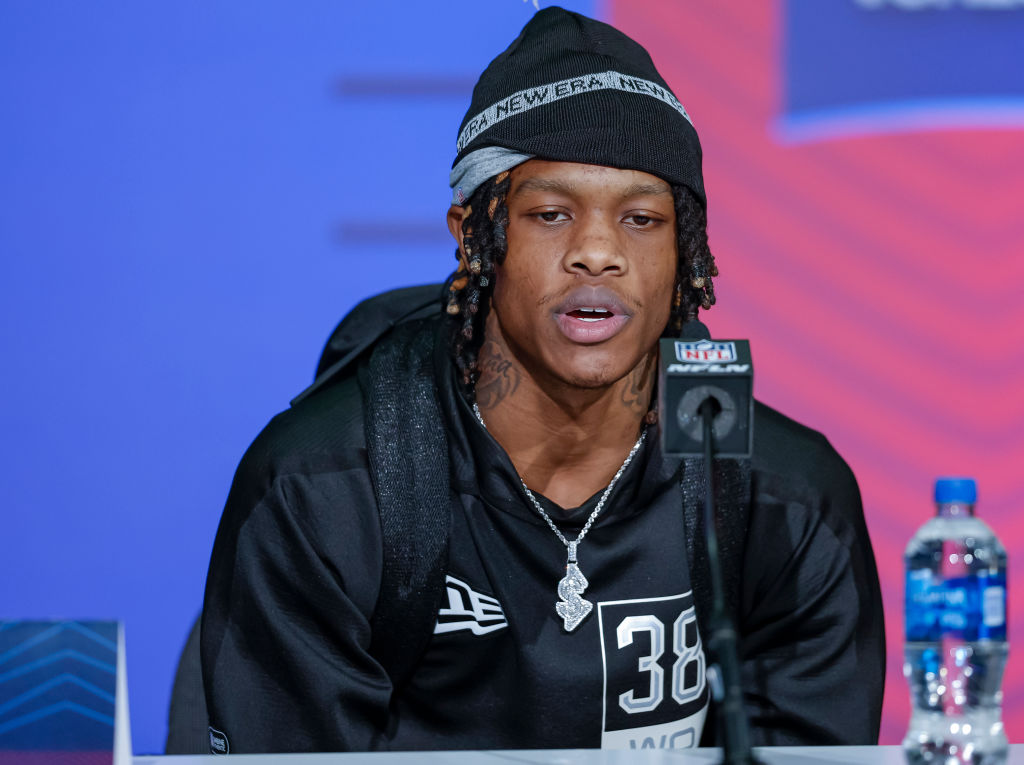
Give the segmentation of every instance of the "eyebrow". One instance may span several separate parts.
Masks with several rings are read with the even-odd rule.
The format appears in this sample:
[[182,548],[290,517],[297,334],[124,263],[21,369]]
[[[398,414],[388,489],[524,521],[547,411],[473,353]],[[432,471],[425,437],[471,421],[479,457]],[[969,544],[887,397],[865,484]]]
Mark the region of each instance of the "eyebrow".
[[628,198],[636,196],[651,195],[672,194],[672,188],[666,184],[641,183],[637,183],[630,186],[623,195],[623,198]]
[[[526,179],[515,188],[512,193],[513,197],[526,192],[532,191],[560,193],[572,196],[578,190],[576,185],[555,179],[534,177]],[[666,184],[645,183],[641,182],[630,185],[622,194],[621,198],[626,199],[638,196],[672,194],[672,189]]]

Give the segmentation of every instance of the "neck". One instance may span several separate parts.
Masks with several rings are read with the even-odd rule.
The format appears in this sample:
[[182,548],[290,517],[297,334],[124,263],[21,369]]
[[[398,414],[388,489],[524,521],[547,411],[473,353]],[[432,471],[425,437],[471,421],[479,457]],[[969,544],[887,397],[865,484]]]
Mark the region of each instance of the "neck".
[[608,386],[597,388],[582,388],[548,380],[540,381],[520,363],[500,339],[491,337],[486,341],[479,354],[481,376],[476,387],[476,400],[489,432],[506,451],[518,473],[529,488],[565,508],[577,507],[606,487],[619,468],[642,431],[653,391],[656,348],[647,353],[629,374]]

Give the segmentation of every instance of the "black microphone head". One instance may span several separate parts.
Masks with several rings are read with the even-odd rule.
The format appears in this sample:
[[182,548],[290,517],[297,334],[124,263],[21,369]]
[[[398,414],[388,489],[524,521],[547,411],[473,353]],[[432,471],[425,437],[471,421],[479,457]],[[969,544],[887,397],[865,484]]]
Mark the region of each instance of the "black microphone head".
[[721,457],[746,458],[751,455],[753,407],[752,388],[752,363],[749,342],[745,340],[710,340],[706,326],[693,320],[684,325],[680,339],[662,338],[659,342],[659,418],[663,455],[682,456],[703,456],[703,417],[700,410],[705,400],[712,399],[720,409],[715,416],[713,426],[716,448]]
[[710,333],[708,329],[703,323],[696,319],[692,319],[684,323],[681,329],[680,336],[681,339],[704,340],[710,340]]

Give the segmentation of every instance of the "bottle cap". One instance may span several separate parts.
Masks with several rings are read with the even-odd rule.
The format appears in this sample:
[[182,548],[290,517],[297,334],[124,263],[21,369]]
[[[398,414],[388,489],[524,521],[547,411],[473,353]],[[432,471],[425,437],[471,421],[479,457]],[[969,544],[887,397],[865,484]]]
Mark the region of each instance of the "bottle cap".
[[977,497],[976,481],[972,478],[950,477],[943,477],[936,480],[935,485],[934,496],[936,504],[944,504],[957,502],[968,504],[975,504]]

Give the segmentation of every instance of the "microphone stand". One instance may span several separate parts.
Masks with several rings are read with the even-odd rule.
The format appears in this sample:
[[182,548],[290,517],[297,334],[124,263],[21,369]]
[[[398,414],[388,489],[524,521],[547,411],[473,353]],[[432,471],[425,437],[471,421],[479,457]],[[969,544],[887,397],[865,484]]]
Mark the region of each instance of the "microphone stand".
[[712,608],[710,618],[708,652],[711,661],[709,683],[719,711],[718,717],[723,736],[723,762],[729,765],[762,765],[755,757],[750,744],[749,730],[743,704],[737,648],[738,640],[735,626],[725,607],[722,574],[719,556],[713,492],[713,466],[714,444],[713,421],[721,408],[716,400],[709,397],[700,405],[699,413],[703,421],[704,466],[706,487],[704,507],[704,516],[712,594]]

